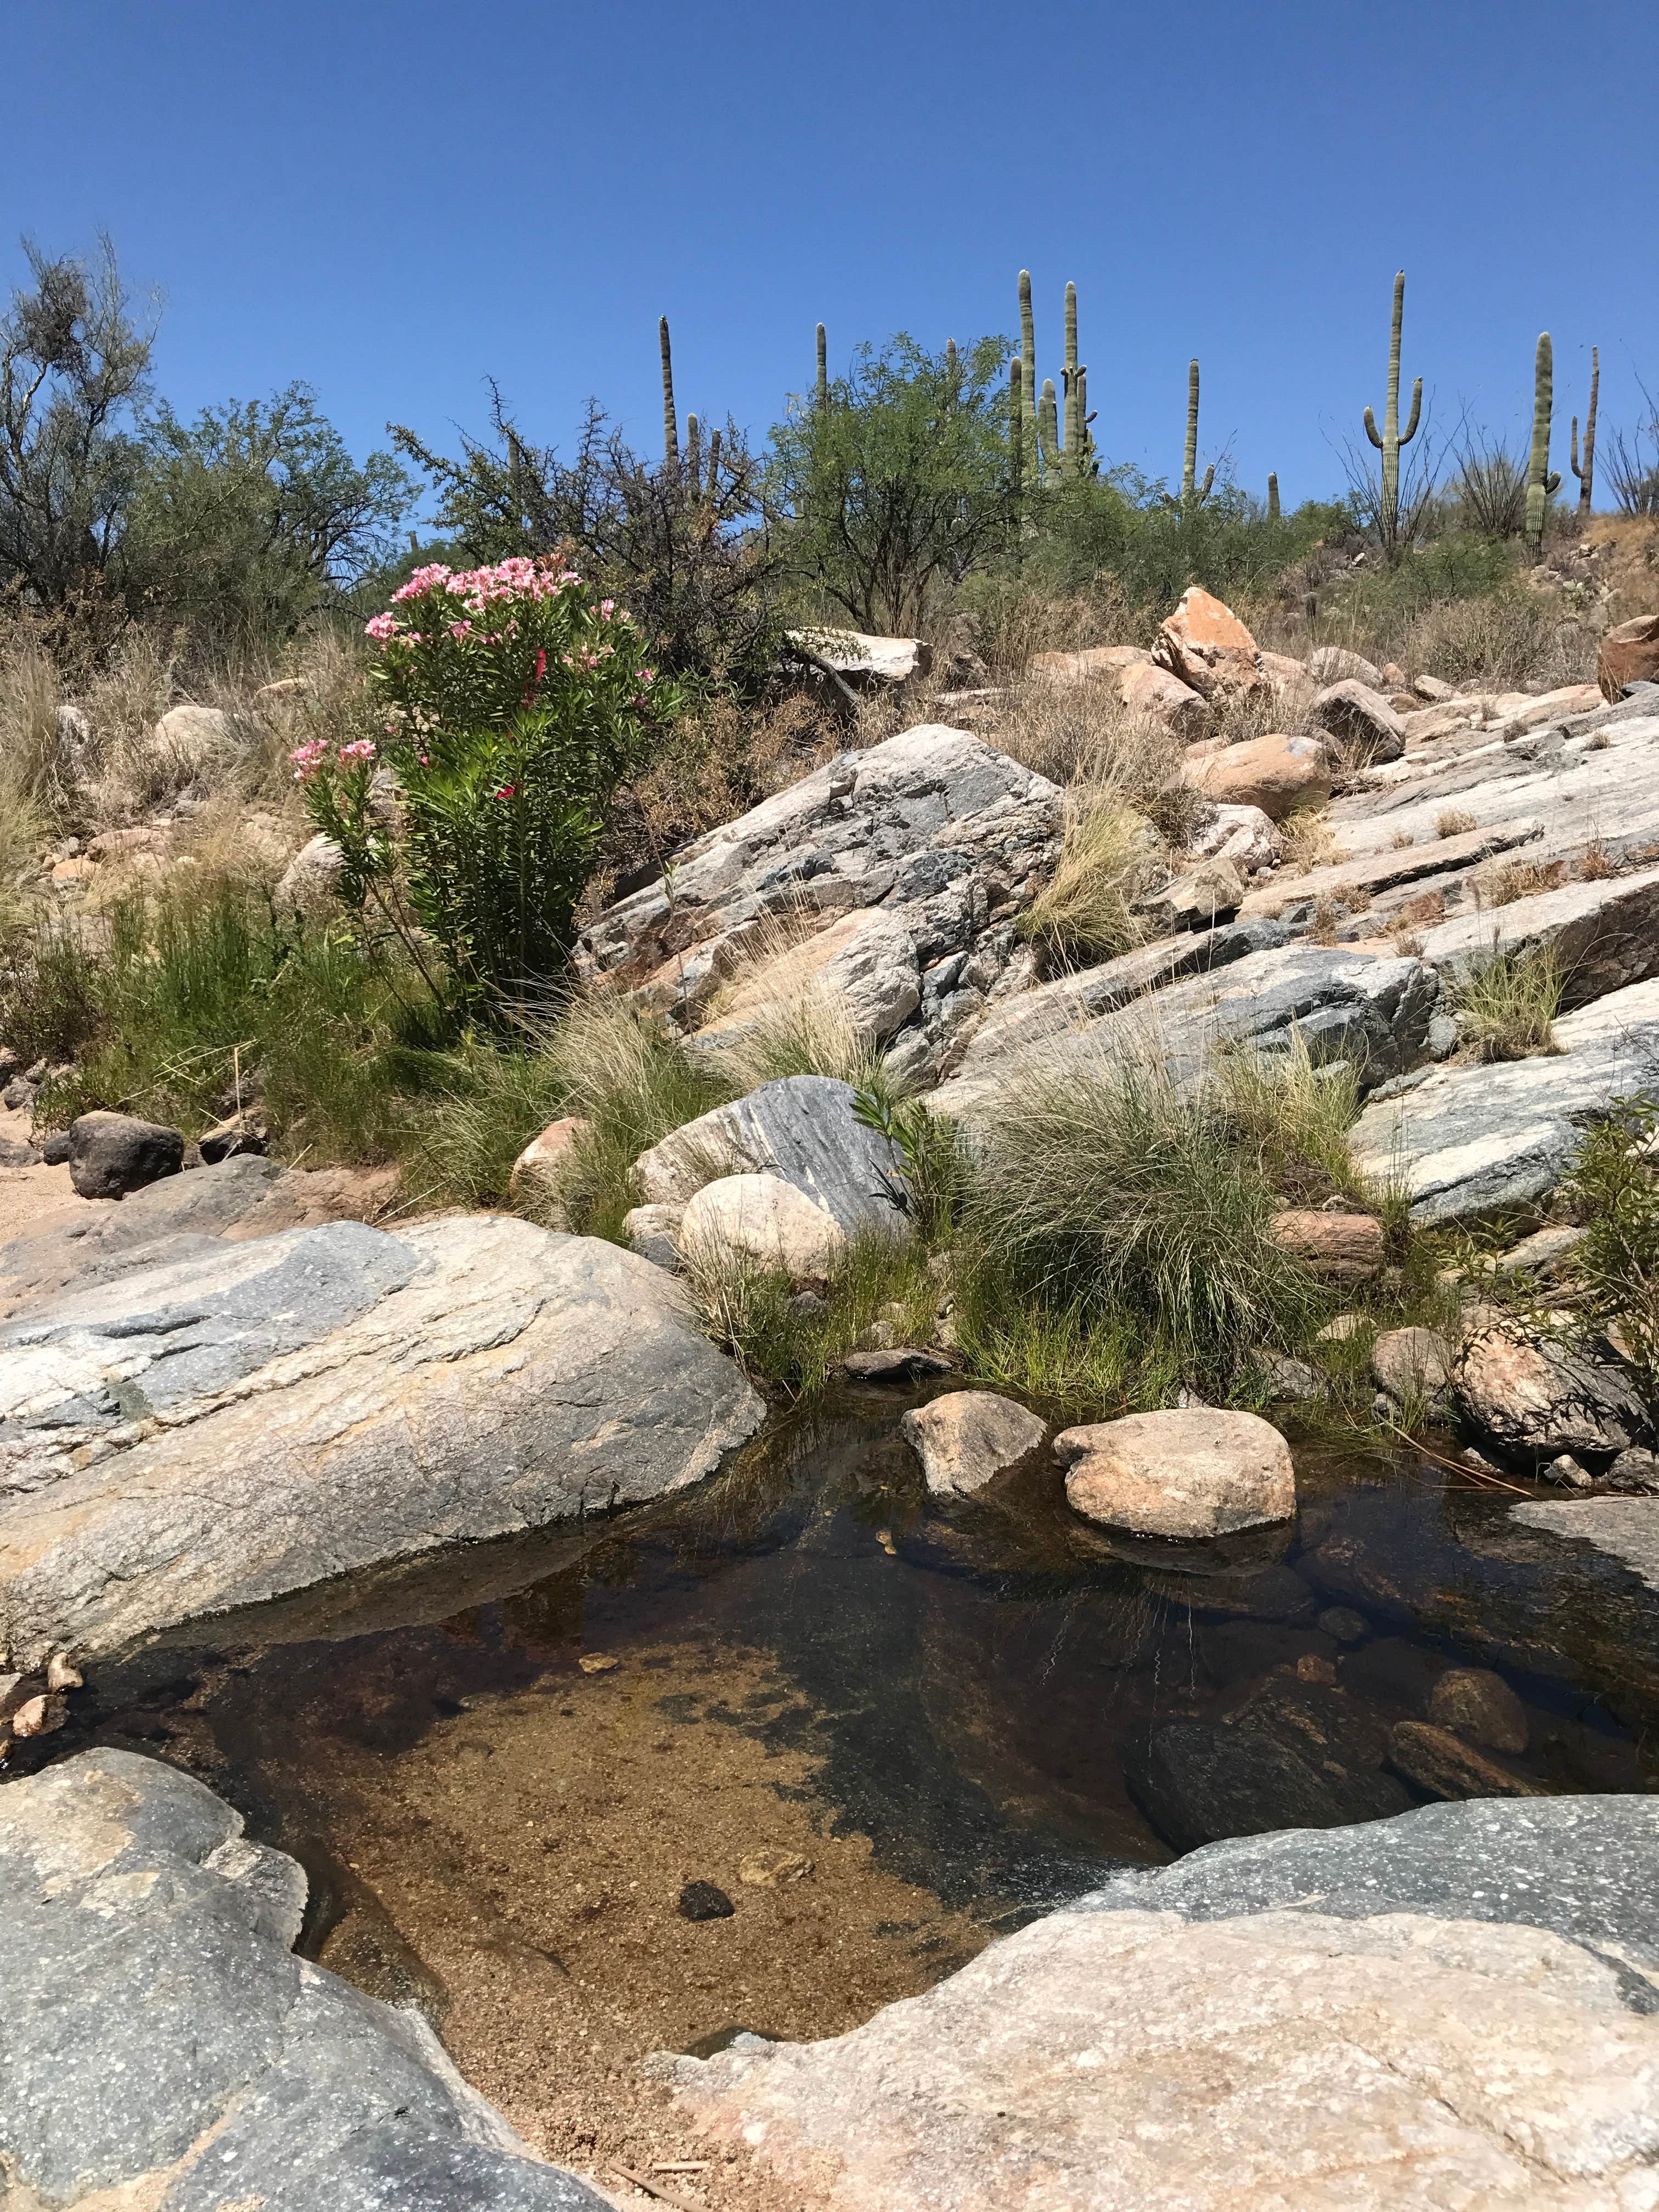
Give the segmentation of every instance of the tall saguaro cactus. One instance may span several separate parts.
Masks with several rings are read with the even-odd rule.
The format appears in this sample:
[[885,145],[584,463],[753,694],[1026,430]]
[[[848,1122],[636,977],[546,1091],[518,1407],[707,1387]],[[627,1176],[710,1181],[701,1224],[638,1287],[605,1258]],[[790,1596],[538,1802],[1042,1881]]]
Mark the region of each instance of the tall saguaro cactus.
[[1599,390],[1599,349],[1592,346],[1592,368],[1588,409],[1585,419],[1582,467],[1580,464],[1577,416],[1572,416],[1570,455],[1570,465],[1580,485],[1578,508],[1580,518],[1587,520],[1591,514],[1595,429]]
[[1405,277],[1403,269],[1396,273],[1394,288],[1391,331],[1383,432],[1378,433],[1371,407],[1364,408],[1364,424],[1369,440],[1381,453],[1381,500],[1378,521],[1384,550],[1392,556],[1398,544],[1399,525],[1400,448],[1411,441],[1418,430],[1421,409],[1422,378],[1414,380],[1410,416],[1404,432],[1399,429],[1399,395]]
[[1064,351],[1062,377],[1065,411],[1064,443],[1060,461],[1061,475],[1071,479],[1080,473],[1081,436],[1079,425],[1077,296],[1075,283],[1068,280],[1065,292],[1064,325]]
[[1553,342],[1548,331],[1539,334],[1535,354],[1534,423],[1526,492],[1525,532],[1535,557],[1540,554],[1547,503],[1559,488],[1560,477],[1549,471],[1549,448],[1553,398]]
[[820,416],[827,412],[829,401],[829,386],[827,360],[827,335],[825,324],[819,322],[816,328],[816,377],[815,395],[817,410]]
[[1051,471],[1058,474],[1061,465],[1058,413],[1055,390],[1053,379],[1043,380],[1038,410],[1038,447],[1045,477]]
[[1279,520],[1281,516],[1280,496],[1276,472],[1270,472],[1267,480],[1267,514],[1269,520]]
[[1201,488],[1197,484],[1196,473],[1200,399],[1200,364],[1196,356],[1189,362],[1188,409],[1180,501],[1165,493],[1164,503],[1187,520],[1196,514],[1212,489],[1214,465],[1208,466]]
[[1023,455],[1023,473],[1036,474],[1037,461],[1037,408],[1038,389],[1036,383],[1035,330],[1030,270],[1021,270],[1018,275],[1018,298],[1021,333],[1022,384],[1025,410],[1025,450]]
[[678,434],[673,387],[670,333],[667,318],[664,316],[659,319],[659,342],[663,395],[665,465],[672,470],[678,470],[679,460]]
[[1025,428],[1024,389],[1025,364],[1017,356],[1009,364],[1009,474],[1011,544],[1017,570],[1022,557]]
[[1066,284],[1061,382],[1058,396],[1052,378],[1037,381],[1030,272],[1022,270],[1018,275],[1022,381],[1025,427],[1024,477],[1048,483],[1079,480],[1096,473],[1095,448],[1090,426],[1093,419],[1087,406],[1086,367],[1079,361],[1077,290],[1073,282]]

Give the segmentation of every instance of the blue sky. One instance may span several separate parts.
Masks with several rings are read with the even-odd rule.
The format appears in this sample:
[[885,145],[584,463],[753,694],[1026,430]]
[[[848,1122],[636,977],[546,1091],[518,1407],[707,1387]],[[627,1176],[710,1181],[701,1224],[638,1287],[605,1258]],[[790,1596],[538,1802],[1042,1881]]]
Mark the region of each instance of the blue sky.
[[811,376],[815,321],[828,323],[832,361],[902,326],[932,343],[1016,327],[1015,273],[1034,272],[1041,374],[1057,368],[1063,283],[1075,277],[1097,438],[1109,459],[1178,471],[1188,356],[1203,362],[1202,446],[1258,491],[1275,467],[1287,501],[1340,488],[1340,452],[1369,400],[1381,413],[1392,273],[1407,269],[1405,375],[1423,374],[1442,434],[1463,415],[1525,441],[1536,332],[1555,336],[1557,465],[1565,473],[1567,416],[1583,409],[1591,342],[1601,348],[1603,426],[1633,425],[1639,375],[1659,395],[1659,142],[1649,114],[1659,65],[1659,7],[1631,0],[1396,0],[1163,4],[916,4],[565,5],[390,0],[0,0],[0,283],[18,276],[17,234],[70,251],[107,228],[131,278],[165,291],[157,379],[180,410],[307,377],[359,452],[398,418],[441,443],[455,421],[481,424],[492,374],[538,439],[566,441],[592,392],[648,446],[658,437],[656,317],[672,318],[680,404],[764,428]]

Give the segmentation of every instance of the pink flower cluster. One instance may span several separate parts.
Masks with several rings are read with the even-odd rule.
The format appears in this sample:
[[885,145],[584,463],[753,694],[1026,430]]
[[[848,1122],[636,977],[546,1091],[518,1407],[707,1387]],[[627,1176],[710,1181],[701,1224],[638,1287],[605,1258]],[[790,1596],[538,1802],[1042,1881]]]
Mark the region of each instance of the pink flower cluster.
[[[293,750],[289,756],[294,769],[294,781],[309,781],[322,767],[330,751],[329,744],[324,740],[311,740]],[[337,759],[340,763],[366,763],[376,757],[376,746],[373,740],[363,738],[349,743],[338,748]]]
[[443,563],[432,563],[415,572],[393,595],[394,604],[439,589],[465,602],[476,616],[491,601],[519,597],[549,599],[582,582],[575,571],[556,571],[550,557],[511,556],[499,563],[467,571],[454,572]]

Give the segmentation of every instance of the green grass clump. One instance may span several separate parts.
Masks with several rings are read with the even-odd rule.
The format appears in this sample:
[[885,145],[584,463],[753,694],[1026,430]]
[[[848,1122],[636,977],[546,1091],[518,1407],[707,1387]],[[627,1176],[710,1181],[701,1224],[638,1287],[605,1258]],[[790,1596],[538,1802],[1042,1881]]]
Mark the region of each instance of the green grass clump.
[[739,1360],[747,1373],[803,1397],[816,1395],[865,1331],[887,1311],[896,1342],[926,1345],[933,1340],[939,1286],[928,1268],[926,1248],[919,1240],[871,1231],[853,1236],[829,1279],[821,1305],[801,1310],[788,1278],[743,1255],[711,1251],[690,1255],[687,1276],[694,1311],[706,1334]]
[[1140,817],[1121,806],[1098,805],[1073,810],[1067,822],[1060,860],[1054,876],[1015,927],[1042,951],[1050,968],[1089,964],[1112,958],[1133,948],[1146,933],[1131,902],[1146,866],[1143,842],[1147,826]]
[[1655,1161],[1659,1158],[1659,1101],[1644,1095],[1613,1102],[1604,1118],[1588,1132],[1578,1148],[1568,1187],[1587,1233],[1573,1253],[1573,1267],[1584,1292],[1586,1320],[1600,1327],[1617,1322],[1650,1405],[1659,1400],[1659,1188],[1655,1181]]
[[1452,993],[1462,1041],[1472,1044],[1482,1061],[1506,1061],[1557,1051],[1553,1029],[1568,975],[1552,946],[1510,951],[1495,947],[1455,981]]

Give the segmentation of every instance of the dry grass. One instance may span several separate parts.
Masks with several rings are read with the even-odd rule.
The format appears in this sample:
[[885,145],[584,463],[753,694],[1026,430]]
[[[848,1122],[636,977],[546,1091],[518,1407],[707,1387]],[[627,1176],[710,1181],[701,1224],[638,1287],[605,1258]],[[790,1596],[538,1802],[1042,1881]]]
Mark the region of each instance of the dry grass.
[[1281,868],[1294,873],[1306,873],[1317,867],[1331,864],[1340,857],[1335,836],[1323,809],[1302,809],[1290,814],[1278,825],[1283,855]]
[[1437,816],[1435,825],[1437,837],[1448,839],[1474,830],[1478,826],[1475,817],[1466,811],[1454,808],[1446,808]]
[[1076,790],[1070,805],[1060,858],[1054,875],[1016,926],[1039,949],[1048,969],[1091,964],[1116,957],[1141,941],[1146,931],[1133,908],[1133,899],[1145,888],[1158,854],[1158,840],[1145,818],[1119,805],[1110,787]]
[[1456,981],[1452,994],[1459,1018],[1461,1037],[1483,1061],[1507,1061],[1558,1051],[1553,1030],[1567,975],[1551,946],[1510,951],[1494,947]]
[[857,1024],[845,995],[823,973],[823,915],[815,908],[803,907],[763,916],[747,937],[731,971],[708,1001],[698,1034],[697,1059],[718,1068],[721,1079],[735,1091],[746,1091],[764,1082],[797,1074],[823,1074],[859,1085],[866,1082],[879,1055],[876,1044]]
[[1611,880],[1618,872],[1616,860],[1599,837],[1591,842],[1580,860],[1577,872],[1580,879],[1586,881]]
[[1185,745],[1163,725],[1123,707],[1115,679],[1103,678],[1061,685],[1038,679],[1016,690],[991,740],[1001,750],[1056,784],[1088,790],[1100,802],[1131,810],[1152,823],[1171,846],[1182,846],[1204,811],[1204,801],[1181,779]]
[[1492,909],[1559,888],[1565,878],[1565,862],[1559,860],[1547,862],[1511,859],[1492,864],[1477,872],[1472,879],[1479,905]]

